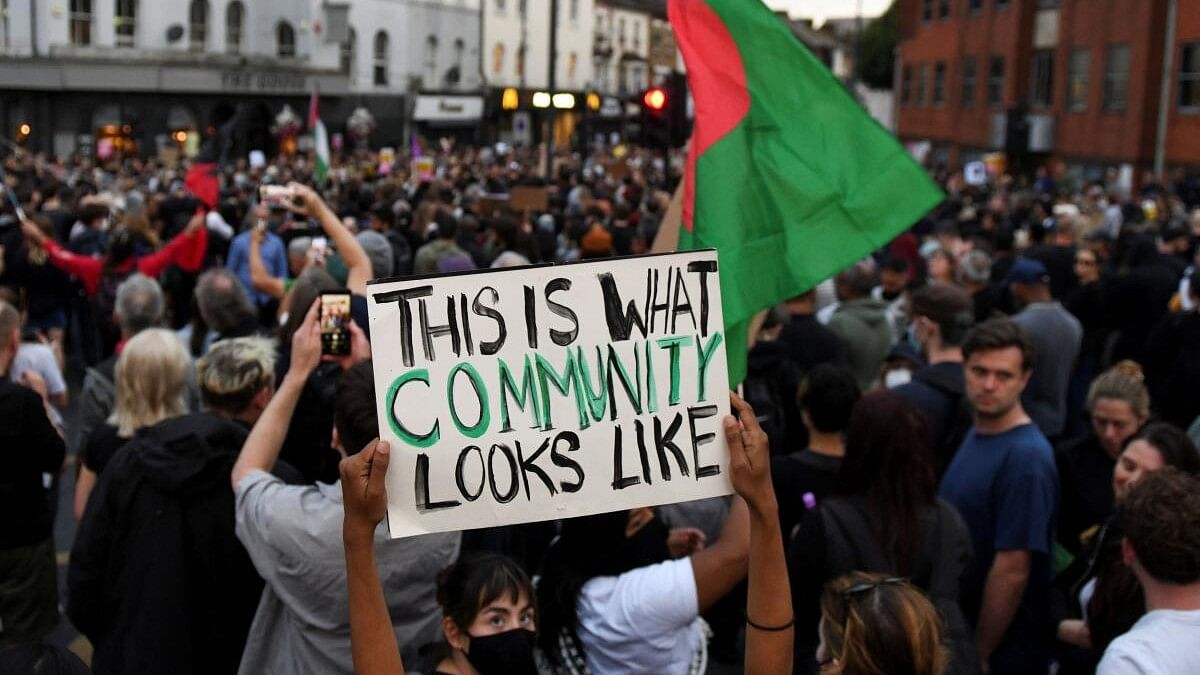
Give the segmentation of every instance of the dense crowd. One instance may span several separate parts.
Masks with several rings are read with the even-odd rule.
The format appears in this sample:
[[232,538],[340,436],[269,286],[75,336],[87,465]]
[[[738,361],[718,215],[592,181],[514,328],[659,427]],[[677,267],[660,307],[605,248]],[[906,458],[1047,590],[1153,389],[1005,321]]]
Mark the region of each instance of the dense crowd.
[[[747,673],[1124,673],[1199,673],[1200,594],[1200,288],[1190,283],[1200,256],[1200,182],[1181,172],[1165,185],[1148,176],[1130,193],[1111,176],[1069,187],[1044,171],[1030,184],[999,176],[987,186],[967,186],[957,174],[937,174],[948,198],[925,219],[835,277],[765,313],[748,354],[748,374],[724,424],[736,496],[564,520],[390,540],[382,478],[392,449],[379,440],[366,297],[368,280],[644,253],[664,227],[681,160],[633,148],[595,148],[587,158],[560,153],[547,173],[534,155],[504,147],[458,148],[447,142],[434,150],[431,176],[363,150],[336,159],[326,180],[313,187],[313,166],[302,157],[220,166],[216,208],[206,208],[187,190],[186,167],[133,159],[105,163],[24,155],[6,158],[0,237],[0,672],[88,672],[89,666],[45,639],[64,617],[91,643],[91,673],[190,673],[702,673],[718,664],[741,663]],[[349,354],[323,357],[316,309],[320,294],[337,288],[352,293]],[[60,590],[53,536],[60,484],[72,486],[78,528]],[[264,185],[289,186],[289,198],[276,203],[260,197]],[[68,380],[81,384],[67,416]]]

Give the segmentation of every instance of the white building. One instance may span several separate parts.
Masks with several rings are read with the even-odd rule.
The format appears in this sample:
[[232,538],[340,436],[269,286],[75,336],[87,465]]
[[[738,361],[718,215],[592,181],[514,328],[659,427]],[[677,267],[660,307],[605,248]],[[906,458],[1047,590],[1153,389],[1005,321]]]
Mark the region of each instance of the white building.
[[595,9],[595,39],[593,55],[593,87],[602,93],[623,96],[635,94],[652,84],[649,60],[650,55],[652,14],[645,3],[634,0],[598,0]]
[[[376,144],[403,142],[410,112],[418,92],[478,92],[481,84],[479,44],[480,0],[0,0],[0,136],[12,136],[17,125],[30,124],[33,130],[27,142],[36,149],[66,153],[111,135],[143,154],[153,154],[177,130],[204,132],[241,108],[250,122],[240,137],[255,147],[271,144],[270,124],[286,103],[304,118],[310,91],[320,90],[322,116],[331,131],[338,132],[354,107],[365,106],[375,114],[379,126],[372,139]],[[476,97],[473,124],[479,121],[483,102]]]
[[591,65],[589,57],[592,45],[592,0],[483,0],[482,65],[483,77],[488,87],[538,90],[550,88],[551,3],[557,3],[557,59],[554,86],[556,90],[583,91],[591,79]]

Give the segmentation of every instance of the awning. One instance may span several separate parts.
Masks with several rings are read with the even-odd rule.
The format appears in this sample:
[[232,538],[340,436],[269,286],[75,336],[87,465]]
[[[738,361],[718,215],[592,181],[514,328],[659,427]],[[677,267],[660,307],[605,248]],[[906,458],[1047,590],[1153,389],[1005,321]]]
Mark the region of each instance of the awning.
[[412,117],[416,121],[462,123],[478,122],[482,117],[484,105],[482,97],[476,96],[460,96],[418,95]]

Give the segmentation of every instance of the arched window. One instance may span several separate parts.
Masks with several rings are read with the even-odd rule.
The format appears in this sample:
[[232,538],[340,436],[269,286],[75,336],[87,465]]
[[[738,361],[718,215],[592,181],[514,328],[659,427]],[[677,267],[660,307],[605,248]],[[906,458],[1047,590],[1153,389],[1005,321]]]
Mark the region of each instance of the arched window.
[[516,75],[520,78],[524,78],[525,66],[525,45],[521,45],[517,50],[515,64]]
[[277,53],[278,58],[283,59],[291,59],[296,57],[295,32],[291,24],[285,21],[282,21],[277,24],[276,31]]
[[494,46],[493,53],[493,63],[492,70],[494,74],[498,74],[502,72],[505,53],[505,48],[503,44],[498,43]]
[[357,56],[356,57],[357,43],[357,35],[354,29],[350,27],[347,40],[341,44],[340,60],[339,67],[341,72],[348,75],[351,81],[355,79]]
[[69,8],[69,19],[70,41],[72,45],[86,46],[91,44],[91,30],[93,17],[92,10],[92,0],[71,0]]
[[135,46],[136,30],[137,0],[116,0],[114,11],[115,43],[116,47],[131,47]]
[[189,46],[192,51],[202,51],[206,45],[209,10],[209,3],[205,0],[192,0],[189,11]]
[[567,70],[567,79],[572,82],[574,81],[578,62],[578,56],[576,52],[573,51],[569,54]]
[[376,86],[387,86],[389,77],[389,59],[390,47],[388,34],[384,31],[380,31],[376,33],[374,40],[374,52],[373,81]]
[[240,52],[242,43],[245,9],[243,4],[240,0],[235,0],[227,6],[226,13],[226,52],[230,54],[236,54]]
[[454,42],[454,65],[461,69],[462,65],[465,48],[465,41],[461,38],[457,38]]

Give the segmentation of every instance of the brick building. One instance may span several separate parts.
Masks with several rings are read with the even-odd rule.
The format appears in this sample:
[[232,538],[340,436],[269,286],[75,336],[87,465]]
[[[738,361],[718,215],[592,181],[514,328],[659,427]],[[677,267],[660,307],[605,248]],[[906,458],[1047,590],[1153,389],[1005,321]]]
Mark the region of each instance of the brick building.
[[1176,29],[1168,69],[1170,96],[1166,127],[1165,162],[1168,167],[1200,166],[1200,0],[900,0],[901,32],[896,75],[898,134],[902,140],[929,148],[929,162],[953,167],[1005,147],[1008,123],[1023,118],[1029,126],[1029,159],[1038,164],[1057,159],[1074,178],[1098,178],[1107,167],[1124,167],[1138,173],[1154,165],[1170,3],[1176,2]]

